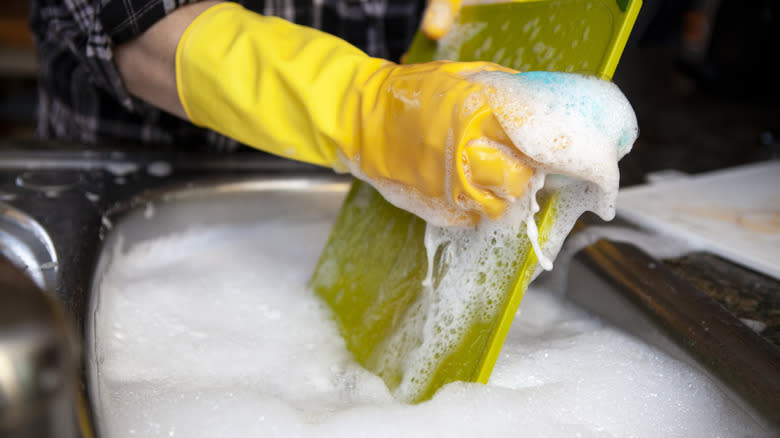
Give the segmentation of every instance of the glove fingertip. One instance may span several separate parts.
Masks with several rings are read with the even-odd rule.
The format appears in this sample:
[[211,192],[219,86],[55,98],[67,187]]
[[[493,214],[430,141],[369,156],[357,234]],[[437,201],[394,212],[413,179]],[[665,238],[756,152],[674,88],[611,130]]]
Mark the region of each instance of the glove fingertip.
[[423,19],[421,28],[423,33],[429,38],[434,40],[438,40],[448,33],[454,22],[456,11],[451,2],[442,0],[432,0],[426,10]]

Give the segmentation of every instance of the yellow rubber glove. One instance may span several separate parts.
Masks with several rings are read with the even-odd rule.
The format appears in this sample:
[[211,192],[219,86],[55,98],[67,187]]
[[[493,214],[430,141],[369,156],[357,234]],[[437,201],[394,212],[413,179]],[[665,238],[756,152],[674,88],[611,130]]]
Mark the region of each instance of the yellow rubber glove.
[[430,0],[424,13],[421,28],[423,33],[429,38],[436,40],[441,39],[451,28],[459,12],[461,6],[462,0]]
[[468,80],[467,73],[490,70],[509,70],[494,64],[438,62],[403,66],[371,57],[336,37],[279,19],[255,14],[232,2],[210,8],[192,22],[180,40],[176,56],[177,87],[183,107],[193,123],[211,128],[251,146],[290,158],[349,171],[373,185],[391,202],[439,225],[474,224],[484,215],[494,218],[501,216],[509,201],[522,194],[533,171],[525,165],[485,102],[485,95],[495,90]]

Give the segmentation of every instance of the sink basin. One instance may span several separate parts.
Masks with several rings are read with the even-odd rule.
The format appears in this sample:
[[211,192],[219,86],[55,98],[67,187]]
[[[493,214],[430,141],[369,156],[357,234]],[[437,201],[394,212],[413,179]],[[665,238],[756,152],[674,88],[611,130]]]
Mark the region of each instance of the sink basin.
[[[98,433],[120,429],[127,432],[126,424],[118,423],[107,412],[123,408],[123,400],[156,394],[164,398],[167,386],[156,387],[153,361],[147,374],[137,369],[129,370],[137,378],[131,390],[112,381],[111,371],[103,371],[102,365],[107,359],[98,344],[101,337],[132,335],[132,331],[121,329],[114,333],[101,332],[97,327],[106,327],[106,321],[100,321],[102,308],[110,306],[111,294],[101,289],[106,276],[110,276],[113,263],[128,261],[125,257],[141,248],[162,252],[165,247],[155,244],[171,236],[204,233],[227,227],[247,227],[253,224],[278,223],[294,217],[298,221],[327,224],[335,218],[349,185],[347,180],[330,176],[288,176],[253,177],[230,181],[202,181],[184,186],[179,185],[150,192],[129,202],[120,203],[106,215],[103,225],[104,238],[92,282],[86,321],[86,367],[93,419]],[[572,294],[572,299],[604,317],[625,332],[638,336],[676,359],[687,363],[707,376],[731,401],[733,410],[739,410],[753,436],[773,436],[776,431],[771,415],[766,416],[767,399],[747,400],[738,385],[709,368],[710,360],[686,349],[690,339],[681,339],[660,328],[664,323],[648,315],[642,305],[625,298],[620,285],[606,280],[579,257],[574,260],[569,283],[579,288],[597,291],[598,298]],[[312,234],[310,245],[320,248],[327,237],[327,226]],[[171,344],[168,340],[157,343],[152,341],[147,345],[161,356],[166,355]],[[210,370],[192,362],[190,371],[207,375]],[[605,310],[593,305],[594,301],[617,304]],[[273,319],[274,311],[261,307],[258,312]],[[154,285],[156,275],[153,268],[149,273],[149,284]],[[159,434],[174,433],[174,429],[155,429]],[[250,366],[237,357],[235,367]],[[237,239],[234,235],[217,233],[220,238]],[[172,259],[183,258],[184,254],[170,253]],[[258,263],[262,262],[262,250],[257,250]],[[754,360],[765,360],[766,356],[755,356]],[[161,303],[175,307],[176,303]],[[150,421],[139,417],[138,422]],[[187,330],[181,326],[173,330]]]
[[[10,151],[0,149],[0,251],[31,278],[42,289],[56,293],[81,330],[87,393],[80,399],[82,436],[91,437],[90,422],[101,436],[107,436],[104,399],[110,392],[97,371],[101,359],[95,349],[95,340],[111,333],[95,332],[95,310],[101,303],[101,284],[114,262],[168,236],[208,233],[228,227],[246,228],[267,223],[283,223],[292,217],[309,224],[325,224],[317,228],[297,228],[315,256],[327,237],[329,221],[335,218],[350,181],[309,167],[294,166],[288,161],[269,161],[252,154],[240,158],[124,152],[45,151],[31,152],[27,146]],[[726,395],[731,411],[740,411],[753,436],[777,436],[780,357],[777,351],[743,326],[737,319],[663,269],[663,264],[632,248],[604,241],[585,249],[571,264],[567,299],[600,316],[605,323],[638,338],[670,356],[689,365]],[[161,357],[170,356],[174,343],[151,339],[148,347]],[[263,240],[246,242],[250,247],[241,256],[262,263],[265,252],[250,245],[264,245]],[[228,368],[245,369],[251,377],[255,362],[235,357]],[[281,316],[273,308],[260,306],[255,313],[272,320]],[[165,175],[150,170],[160,163],[174,163]],[[352,375],[351,388],[372,376]],[[119,177],[115,166],[118,159],[128,165]],[[300,382],[301,388],[315,387],[323,381]],[[152,394],[165,395],[165,387],[152,387]],[[298,255],[281,251],[276,256],[294,259]],[[208,374],[201,363],[188,368]],[[170,437],[170,430],[147,431]],[[231,409],[239,411],[250,408],[233,404]],[[301,344],[300,355],[312,346]],[[551,391],[545,390],[537,395],[540,400]],[[142,417],[138,423],[154,426]],[[187,315],[187,308],[181,305],[181,315]],[[147,315],[154,324],[155,311]],[[336,399],[334,407],[347,402]],[[459,389],[449,389],[445,398]],[[242,238],[231,235],[234,243]],[[396,429],[392,421],[387,428]]]

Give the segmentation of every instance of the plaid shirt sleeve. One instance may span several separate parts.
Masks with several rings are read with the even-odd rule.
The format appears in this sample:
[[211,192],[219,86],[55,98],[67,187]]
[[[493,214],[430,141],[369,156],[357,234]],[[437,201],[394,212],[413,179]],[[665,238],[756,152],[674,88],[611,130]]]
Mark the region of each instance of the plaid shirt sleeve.
[[[176,8],[194,0],[31,0],[31,26],[37,47],[40,68],[39,81],[38,136],[90,144],[111,141],[171,144],[214,150],[229,150],[237,147],[235,141],[172,116],[130,96],[123,84],[113,57],[113,48],[139,35]],[[245,0],[238,2],[261,14],[278,16],[293,22],[317,28],[347,40],[371,55],[396,60],[406,49],[417,27],[425,0]]]

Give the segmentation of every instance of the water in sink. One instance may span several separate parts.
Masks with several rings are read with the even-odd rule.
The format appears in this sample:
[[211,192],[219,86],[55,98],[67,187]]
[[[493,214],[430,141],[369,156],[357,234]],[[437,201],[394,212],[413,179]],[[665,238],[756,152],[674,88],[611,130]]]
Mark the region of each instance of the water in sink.
[[[180,208],[174,204],[155,206],[153,216],[142,211],[114,228],[105,248],[104,265],[93,296],[90,351],[91,391],[101,437],[407,436],[636,436],[641,437],[762,436],[762,431],[752,429],[746,416],[703,375],[657,350],[623,334],[541,288],[532,286],[526,295],[488,385],[456,383],[443,387],[431,401],[412,406],[395,402],[381,380],[354,363],[325,307],[305,286],[327,236],[344,192],[315,196],[319,204],[285,195],[274,201],[258,196],[250,202],[244,197],[222,206],[207,198]],[[224,218],[225,211],[240,213]],[[224,215],[209,221],[207,215]]]

